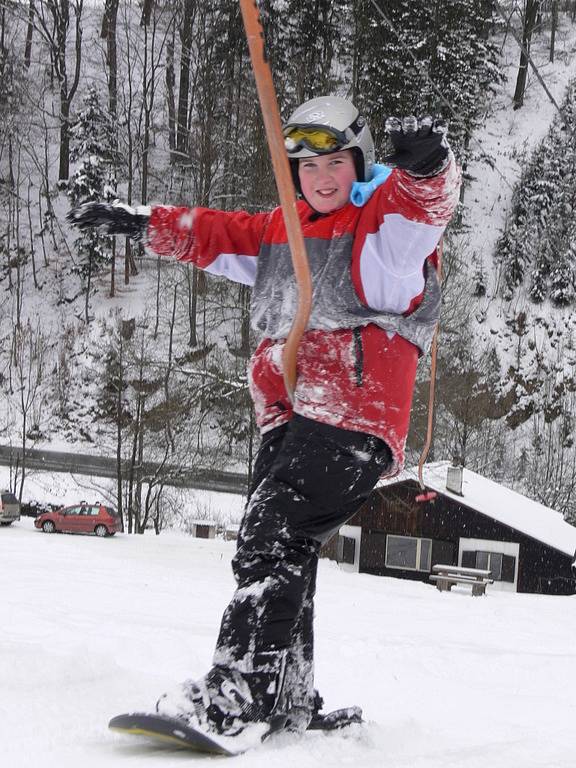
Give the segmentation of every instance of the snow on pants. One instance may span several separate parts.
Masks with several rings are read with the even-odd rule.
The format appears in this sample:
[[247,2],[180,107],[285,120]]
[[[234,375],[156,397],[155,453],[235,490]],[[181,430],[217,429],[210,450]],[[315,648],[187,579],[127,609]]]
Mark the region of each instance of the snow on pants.
[[303,704],[312,693],[313,655],[313,600],[320,547],[360,508],[381,476],[393,462],[387,443],[376,437],[320,423],[295,414],[290,421],[264,434],[255,465],[252,489],[240,530],[237,551],[232,563],[238,587],[223,617],[213,663],[232,667],[243,673],[258,672],[259,659],[283,656],[286,662],[286,686],[291,689],[290,698]]

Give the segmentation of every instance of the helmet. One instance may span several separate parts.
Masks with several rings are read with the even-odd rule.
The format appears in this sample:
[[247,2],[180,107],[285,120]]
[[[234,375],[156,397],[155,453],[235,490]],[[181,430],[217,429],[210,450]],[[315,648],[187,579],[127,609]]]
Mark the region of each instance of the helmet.
[[298,159],[349,149],[353,151],[358,181],[365,181],[371,178],[375,155],[373,138],[365,119],[350,101],[337,96],[324,96],[309,100],[296,109],[285,124],[283,130],[288,155],[296,188],[300,191],[298,172]]

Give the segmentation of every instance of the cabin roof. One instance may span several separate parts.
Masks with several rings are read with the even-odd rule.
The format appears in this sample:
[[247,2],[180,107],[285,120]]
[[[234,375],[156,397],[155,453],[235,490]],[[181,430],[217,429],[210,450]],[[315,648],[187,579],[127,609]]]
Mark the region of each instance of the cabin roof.
[[[570,556],[574,556],[576,552],[576,527],[571,525],[564,520],[562,514],[468,469],[463,470],[462,496],[447,490],[446,485],[447,470],[451,463],[446,461],[425,465],[423,475],[426,486],[440,494],[512,528]],[[411,468],[404,471],[390,480],[383,480],[377,487],[382,488],[410,480],[417,482],[417,468]]]

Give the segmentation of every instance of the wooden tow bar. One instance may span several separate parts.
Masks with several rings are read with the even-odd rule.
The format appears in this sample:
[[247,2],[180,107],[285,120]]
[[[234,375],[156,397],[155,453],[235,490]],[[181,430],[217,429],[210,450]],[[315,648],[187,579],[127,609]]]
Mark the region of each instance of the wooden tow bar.
[[[431,348],[430,384],[429,393],[427,430],[426,441],[421,454],[418,465],[418,479],[421,491],[415,498],[418,503],[432,501],[437,497],[437,493],[431,490],[427,490],[423,478],[423,468],[428,456],[432,441],[433,432],[436,370],[439,323],[437,323],[434,333]],[[441,280],[442,276],[443,239],[441,239],[437,249],[438,258],[437,269],[438,279]]]
[[299,344],[308,324],[312,300],[312,283],[302,231],[296,205],[296,196],[285,146],[277,99],[270,67],[266,59],[264,33],[256,0],[240,0],[240,4],[259,100],[287,234],[298,291],[298,304],[292,327],[285,342],[283,353],[283,372],[285,385],[289,398],[293,399],[297,375],[297,355]]

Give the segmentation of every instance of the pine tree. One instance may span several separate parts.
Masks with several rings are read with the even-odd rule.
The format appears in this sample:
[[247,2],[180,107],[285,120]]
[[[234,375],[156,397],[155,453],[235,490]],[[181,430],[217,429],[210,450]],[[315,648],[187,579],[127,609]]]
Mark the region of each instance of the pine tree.
[[550,279],[551,284],[550,291],[550,297],[554,305],[560,307],[570,306],[574,301],[575,296],[574,271],[573,265],[576,252],[576,246],[571,245],[566,255],[558,264],[554,266],[551,272]]
[[[112,167],[114,139],[113,127],[109,116],[101,104],[99,94],[95,86],[91,85],[88,89],[84,101],[84,108],[79,114],[72,131],[72,143],[71,158],[73,162],[78,164],[68,183],[68,194],[74,206],[93,201],[110,201],[116,198],[116,181]],[[89,229],[79,235],[75,241],[76,251],[81,260],[77,270],[84,280],[89,283],[91,275],[100,270],[111,259],[111,238],[101,234],[97,230]]]
[[370,117],[377,146],[380,150],[385,138],[383,128],[386,117],[392,114],[440,115],[450,121],[451,142],[461,159],[465,156],[471,131],[481,123],[486,96],[502,76],[497,66],[498,50],[488,39],[488,31],[492,21],[492,0],[392,0],[380,4],[380,14],[370,0],[355,0],[356,29],[354,45],[353,92]]
[[481,256],[475,256],[475,260],[476,262],[472,284],[473,284],[472,295],[475,297],[480,298],[486,295],[487,290],[486,277],[483,261]]
[[503,265],[505,298],[512,299],[515,289],[522,285],[527,274],[530,278],[529,295],[534,302],[541,303],[548,294],[555,305],[564,306],[572,303],[575,297],[570,265],[574,256],[569,252],[575,235],[571,224],[574,218],[576,173],[575,169],[576,143],[571,123],[576,89],[574,82],[568,90],[563,109],[564,120],[556,120],[528,163],[514,192],[511,212],[503,235],[497,245],[496,252]]

